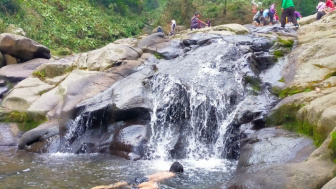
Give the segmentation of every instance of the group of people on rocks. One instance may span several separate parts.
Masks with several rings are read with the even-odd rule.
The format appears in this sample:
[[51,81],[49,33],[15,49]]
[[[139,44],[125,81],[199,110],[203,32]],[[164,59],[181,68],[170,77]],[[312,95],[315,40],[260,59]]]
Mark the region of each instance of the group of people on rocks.
[[[283,0],[281,8],[282,12],[280,21],[281,25],[281,27],[285,27],[286,22],[287,23],[292,23],[297,27],[299,26],[297,22],[301,17],[301,14],[297,11],[295,11],[293,0]],[[266,18],[269,18],[270,24],[271,25],[278,22],[279,18],[275,9],[276,4],[274,3],[267,9],[260,8],[253,18],[253,20],[256,24],[256,26],[263,26],[266,21]],[[316,20],[320,20],[323,16],[335,10],[336,8],[336,0],[319,0],[315,13],[317,13]]]
[[[295,11],[294,6],[293,0],[283,0],[281,8],[282,12],[280,21],[281,25],[281,27],[285,27],[285,24],[291,22],[297,27],[299,26],[297,22],[297,20],[301,18],[301,14],[299,12]],[[276,3],[273,3],[270,7],[266,9],[260,8],[253,18],[253,22],[254,20],[256,22],[256,26],[262,26],[266,23],[266,18],[269,18],[270,25],[274,24],[279,22],[279,18],[277,14],[276,7]]]
[[[191,17],[191,22],[190,29],[198,29],[206,27],[211,27],[212,24],[209,18],[208,17],[206,22],[200,20],[200,13],[196,11],[192,18]],[[171,20],[170,25],[170,29],[169,36],[175,36],[176,32],[176,22],[175,20]],[[158,26],[156,33],[157,32],[163,32],[163,30],[161,26]]]
[[335,10],[335,3],[336,5],[335,1],[327,0],[325,3],[324,0],[320,0],[317,6],[316,7],[317,17],[316,15],[316,20],[320,20],[323,16]]

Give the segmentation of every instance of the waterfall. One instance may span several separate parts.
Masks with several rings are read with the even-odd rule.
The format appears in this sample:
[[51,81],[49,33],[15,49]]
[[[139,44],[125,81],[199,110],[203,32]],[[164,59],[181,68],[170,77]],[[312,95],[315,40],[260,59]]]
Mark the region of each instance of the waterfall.
[[[259,78],[259,68],[267,67],[258,65],[252,50],[257,48],[252,48],[251,37],[239,37],[217,38],[219,37],[208,38],[202,46],[198,45],[188,47],[179,57],[170,60],[156,59],[147,62],[132,75],[113,85],[107,90],[96,96],[83,102],[76,107],[74,115],[65,126],[61,140],[61,152],[84,153],[91,153],[96,152],[113,154],[130,159],[159,159],[163,160],[174,159],[237,159],[239,155],[239,141],[241,137],[240,125],[249,123],[255,119],[262,119],[263,112],[269,110],[272,99],[266,88],[259,86],[261,90],[257,91],[247,82],[246,78]],[[263,54],[270,55],[258,51],[258,56],[264,60]],[[154,65],[155,69],[151,69]]]
[[[208,51],[205,49],[201,52],[196,52],[190,56],[196,55],[206,57],[210,57],[208,60],[200,59],[189,60],[196,66],[196,73],[191,77],[191,81],[186,82],[172,75],[160,74],[155,75],[151,80],[150,87],[152,92],[151,96],[153,103],[153,110],[150,124],[151,136],[149,140],[147,158],[160,158],[164,159],[175,158],[202,159],[217,158],[226,158],[229,136],[233,128],[232,124],[236,114],[239,109],[245,94],[243,84],[243,74],[239,72],[239,63],[246,61],[245,57],[241,57],[236,46],[221,41],[204,48],[210,48],[222,49],[219,56],[217,50]],[[232,66],[229,74],[222,68],[228,66]],[[233,56],[231,55],[228,60],[227,54],[238,53]],[[184,61],[189,59],[184,57]]]

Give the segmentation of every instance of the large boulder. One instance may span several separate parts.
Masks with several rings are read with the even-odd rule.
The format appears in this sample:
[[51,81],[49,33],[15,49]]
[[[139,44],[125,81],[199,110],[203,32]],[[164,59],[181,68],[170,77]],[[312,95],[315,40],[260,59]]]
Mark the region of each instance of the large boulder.
[[146,138],[147,130],[148,126],[144,125],[133,125],[121,129],[115,133],[114,138],[111,144],[110,145],[110,150],[112,154],[115,154],[123,157],[128,159],[132,159],[135,160],[141,158],[144,154],[144,146],[148,139]]
[[[300,159],[294,158],[294,162],[290,161],[289,163],[287,157],[284,162],[279,163],[284,160],[278,160],[276,155],[274,159],[276,163],[265,167],[261,166],[257,169],[251,169],[245,170],[240,168],[238,171],[229,188],[240,188],[244,189],[250,188],[259,189],[270,188],[268,189],[290,188],[307,189],[305,188],[316,189],[320,188],[323,186],[334,177],[334,173],[336,170],[336,165],[332,161],[332,150],[328,146],[331,140],[331,135],[330,137],[317,149],[310,155],[308,159],[304,158],[307,154],[304,156],[299,155]],[[295,153],[307,150],[303,145],[300,151],[295,151]],[[273,140],[269,140],[272,144]],[[262,163],[264,161],[257,160]],[[260,158],[264,159],[261,155]]]
[[23,61],[26,61],[31,60],[37,58],[41,58],[50,59],[51,57],[50,50],[44,46],[28,38],[21,36],[7,33],[3,33],[1,34],[0,35],[0,51],[4,54],[8,54]]
[[102,72],[90,71],[78,70],[74,70],[54,89],[42,94],[40,98],[36,99],[31,105],[28,110],[29,112],[36,113],[41,113],[46,114],[47,112],[49,117],[58,117],[63,112],[68,112],[72,110],[78,103],[82,101],[92,97],[106,89],[119,78],[122,76],[117,76],[117,77],[112,74]]
[[144,52],[149,52],[156,55],[160,58],[171,59],[178,57],[181,52],[180,46],[180,42],[176,40],[172,40],[166,37],[165,37],[164,33],[159,32],[161,33],[155,33],[146,37],[139,41],[138,46],[139,48],[143,49]]
[[45,141],[51,137],[52,137],[59,134],[59,129],[57,120],[53,120],[55,121],[50,121],[39,126],[23,134],[19,141],[18,146],[19,149],[24,149],[33,144],[40,141],[41,142]]
[[0,69],[0,77],[3,78],[7,79],[13,82],[16,82],[21,81],[29,77],[33,72],[36,68],[43,64],[47,63],[50,60],[44,59],[39,58],[37,59],[31,60],[23,64],[17,64],[9,65],[5,66]]
[[55,87],[54,85],[50,85],[43,82],[40,79],[36,78],[27,78],[16,85],[13,90],[9,93],[3,101],[2,106],[3,107],[9,110],[15,111],[14,110],[23,112],[27,111],[27,110],[33,102],[40,98],[41,94],[54,88]]
[[210,28],[214,31],[229,31],[234,33],[238,35],[242,35],[250,33],[249,32],[249,30],[245,27],[239,24],[224,24],[226,25],[221,25]]
[[301,25],[301,26],[309,24],[317,20],[316,19],[317,14],[313,14],[315,15],[309,15],[311,16],[304,17],[299,20],[298,21],[299,25]]
[[118,44],[114,44],[112,43],[102,48],[86,53],[84,53],[80,54],[76,65],[79,69],[88,69],[92,71],[103,71],[113,67],[114,66],[118,65],[120,63],[124,60],[135,60],[141,57],[142,53],[141,49],[129,46]]
[[291,87],[304,87],[309,86],[313,83],[318,83],[324,80],[329,77],[333,73],[336,68],[335,58],[336,49],[331,46],[336,42],[336,39],[333,37],[336,35],[335,22],[336,14],[331,15],[323,17],[320,21],[314,22],[308,25],[301,26],[298,32],[298,46],[294,50],[289,57],[289,62],[283,72],[284,73],[286,86]]

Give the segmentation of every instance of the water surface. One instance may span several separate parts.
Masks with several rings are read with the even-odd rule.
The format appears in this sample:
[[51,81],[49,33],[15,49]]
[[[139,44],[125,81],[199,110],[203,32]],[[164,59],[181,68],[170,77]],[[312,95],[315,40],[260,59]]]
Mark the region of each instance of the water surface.
[[[67,154],[63,153],[43,154],[30,153],[17,150],[13,147],[9,148],[0,148],[0,188],[90,188],[94,186],[111,184],[123,180],[127,180],[155,173],[155,172],[168,170],[173,160],[168,161],[158,160],[149,160],[131,161],[107,154]],[[180,161],[184,166],[185,172],[177,177],[166,180],[160,183],[160,189],[199,189],[210,188],[214,189],[225,188],[225,184],[230,179],[236,163],[221,159],[212,159],[210,160],[184,160]]]

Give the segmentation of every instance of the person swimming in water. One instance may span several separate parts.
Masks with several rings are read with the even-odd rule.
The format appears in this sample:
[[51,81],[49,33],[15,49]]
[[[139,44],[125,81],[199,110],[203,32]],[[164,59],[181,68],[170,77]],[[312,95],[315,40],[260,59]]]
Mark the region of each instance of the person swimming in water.
[[113,189],[123,187],[127,187],[133,189],[158,189],[158,185],[157,183],[163,180],[176,176],[176,173],[181,173],[185,170],[183,170],[183,166],[178,162],[174,162],[171,166],[169,170],[169,171],[164,172],[160,172],[150,175],[145,176],[141,178],[136,178],[133,180],[126,182],[127,181],[123,181],[110,185],[105,185],[93,187],[92,189]]

